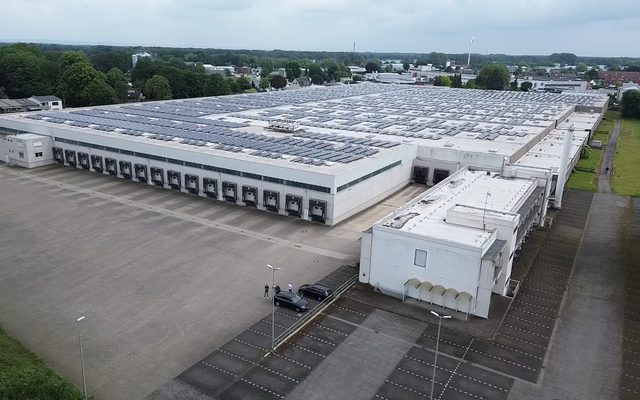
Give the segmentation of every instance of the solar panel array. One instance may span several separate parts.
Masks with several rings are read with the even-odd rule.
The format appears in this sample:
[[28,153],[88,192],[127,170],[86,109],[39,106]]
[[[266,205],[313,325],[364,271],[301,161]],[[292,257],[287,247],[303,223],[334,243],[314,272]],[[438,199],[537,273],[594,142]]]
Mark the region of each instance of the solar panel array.
[[324,138],[275,137],[233,129],[247,125],[225,121],[183,116],[175,120],[173,115],[168,117],[158,112],[135,110],[133,114],[129,114],[130,107],[104,109],[86,109],[69,112],[55,111],[39,114],[28,114],[28,118],[44,120],[54,123],[86,128],[132,136],[143,136],[149,139],[199,146],[205,146],[229,152],[246,152],[251,155],[274,159],[286,158],[293,162],[319,166],[328,162],[349,163],[377,154],[379,150],[374,147],[391,147],[398,144],[379,141],[352,142],[348,147],[341,143],[338,136],[328,136]]

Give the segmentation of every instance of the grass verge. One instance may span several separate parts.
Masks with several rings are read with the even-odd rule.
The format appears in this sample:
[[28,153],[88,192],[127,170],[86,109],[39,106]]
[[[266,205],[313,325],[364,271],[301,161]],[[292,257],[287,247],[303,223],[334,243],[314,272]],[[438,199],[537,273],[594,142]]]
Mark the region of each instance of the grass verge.
[[626,119],[622,119],[621,130],[613,162],[613,172],[611,180],[612,191],[616,194],[640,197],[640,120]]
[[21,400],[25,399],[36,400],[82,400],[82,394],[67,380],[57,375],[50,369],[42,361],[19,342],[8,335],[0,327],[0,400]]

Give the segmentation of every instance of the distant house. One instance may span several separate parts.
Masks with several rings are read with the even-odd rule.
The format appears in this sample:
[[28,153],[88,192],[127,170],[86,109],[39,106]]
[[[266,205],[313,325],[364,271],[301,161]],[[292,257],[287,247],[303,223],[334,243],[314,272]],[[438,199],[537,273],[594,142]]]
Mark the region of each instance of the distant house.
[[28,99],[0,99],[0,113],[12,113],[16,112],[37,111],[42,111],[43,107],[38,103],[35,102]]
[[127,90],[127,102],[129,103],[140,102],[144,100],[145,98],[141,90],[142,89],[137,89],[131,88]]
[[299,78],[295,78],[292,83],[291,83],[285,88],[286,90],[299,89],[311,86],[312,83],[309,77],[301,77]]
[[62,110],[63,108],[62,100],[55,96],[47,95],[49,96],[33,96],[28,99],[33,102],[37,103],[41,105],[42,109],[47,110]]
[[603,80],[604,85],[607,86],[614,84],[621,84],[624,82],[630,82],[640,83],[640,72],[626,71],[599,71],[599,78]]

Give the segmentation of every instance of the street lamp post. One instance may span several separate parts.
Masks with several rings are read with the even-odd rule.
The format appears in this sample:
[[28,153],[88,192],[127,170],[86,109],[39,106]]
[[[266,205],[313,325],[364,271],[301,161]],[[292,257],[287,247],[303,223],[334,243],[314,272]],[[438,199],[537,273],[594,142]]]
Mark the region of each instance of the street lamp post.
[[87,399],[88,398],[87,393],[87,389],[85,373],[84,360],[83,353],[82,340],[80,330],[80,322],[85,319],[85,316],[82,316],[76,319],[77,325],[78,339],[80,355],[82,375],[83,389],[83,399]]
[[438,330],[436,343],[434,359],[433,368],[433,375],[431,385],[430,395],[430,399],[433,400],[434,398],[434,391],[436,372],[436,368],[438,353],[439,338],[440,336],[442,319],[449,319],[452,317],[448,315],[441,315],[435,312],[436,311],[431,311],[431,314],[438,318]]
[[273,291],[272,298],[272,336],[272,344],[271,349],[273,350],[275,347],[275,292],[275,273],[276,271],[282,269],[280,268],[274,267],[268,264],[267,263],[267,267],[272,270],[272,286],[271,286]]

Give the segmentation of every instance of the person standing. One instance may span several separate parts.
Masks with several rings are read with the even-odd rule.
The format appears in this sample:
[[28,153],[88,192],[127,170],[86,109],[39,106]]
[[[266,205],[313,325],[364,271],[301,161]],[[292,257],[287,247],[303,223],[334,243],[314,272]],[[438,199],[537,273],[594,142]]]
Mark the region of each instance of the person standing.
[[288,291],[289,293],[293,293],[293,286],[291,282],[288,285]]
[[267,283],[264,287],[264,298],[268,299],[269,297],[269,286]]

